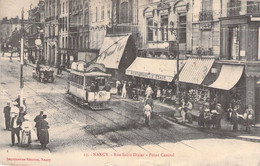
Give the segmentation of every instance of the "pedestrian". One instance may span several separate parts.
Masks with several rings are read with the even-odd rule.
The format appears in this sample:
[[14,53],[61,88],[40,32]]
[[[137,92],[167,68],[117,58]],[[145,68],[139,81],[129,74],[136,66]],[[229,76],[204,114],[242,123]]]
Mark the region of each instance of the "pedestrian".
[[150,97],[149,95],[147,100],[146,98],[145,105],[149,104],[152,110],[154,107],[154,105],[153,100],[151,96]]
[[223,114],[223,110],[221,106],[222,105],[218,103],[216,107],[216,115],[217,113],[216,118],[216,123],[215,124],[217,129],[221,129],[221,121]]
[[3,111],[5,118],[5,124],[6,130],[9,130],[10,126],[10,122],[11,118],[10,111],[11,111],[10,102],[7,102],[7,106],[5,106]]
[[45,120],[47,117],[47,115],[43,115],[43,119],[39,122],[40,134],[40,138],[41,148],[44,149],[45,149],[47,145],[49,142],[49,131],[48,133],[49,126],[48,122]]
[[203,127],[204,129],[204,107],[201,107],[200,110],[198,119],[198,123],[199,127]]
[[40,111],[40,114],[36,116],[34,120],[36,129],[37,129],[37,139],[40,140],[40,122],[43,118],[43,111]]
[[186,116],[185,117],[188,121],[188,123],[192,124],[192,116],[191,112],[192,108],[192,104],[190,100],[185,104],[186,110]]
[[145,90],[146,98],[147,100],[149,95],[150,96],[152,97],[153,91],[150,85],[148,85],[146,91]]
[[122,98],[126,98],[127,94],[127,88],[126,90],[127,86],[127,82],[125,81],[124,81],[122,89],[122,95],[121,96]]
[[204,124],[209,130],[210,126],[211,120],[211,115],[209,107],[205,107],[204,114]]
[[22,122],[18,120],[18,114],[14,113],[12,116],[11,121],[11,137],[12,145],[10,146],[14,146],[15,142],[15,135],[17,136],[18,144],[20,144],[20,133]]
[[237,111],[237,107],[235,105],[234,110],[233,108],[231,113],[230,111],[230,116],[229,114],[231,124],[233,125],[233,131],[237,131],[238,129],[238,119],[239,115]]
[[185,123],[186,110],[184,109],[186,109],[185,106],[185,101],[183,98],[181,101],[181,106],[179,108],[181,115],[183,124],[184,123]]
[[245,112],[244,115],[244,117],[246,125],[246,131],[249,132],[251,127],[254,123],[255,117],[254,110],[252,109],[252,105],[248,105],[248,107]]
[[116,85],[117,95],[120,95],[121,93],[120,89],[121,83],[118,79],[116,82]]
[[[229,104],[229,108],[227,109],[228,116],[227,119],[228,121],[231,120],[231,116],[233,111],[232,104],[231,103]],[[237,110],[236,110],[237,113]],[[235,107],[236,107],[236,106]],[[237,109],[237,108],[236,108]]]
[[17,99],[14,101],[17,102],[17,106],[20,107],[20,95],[18,95]]
[[32,126],[30,121],[30,117],[25,111],[24,113],[24,117],[23,115],[24,120],[21,127],[22,133],[21,131],[22,135],[21,140],[21,145],[24,145],[29,146],[29,145],[31,142],[31,136]]
[[156,99],[162,100],[161,99],[161,90],[159,86],[157,88],[156,95]]

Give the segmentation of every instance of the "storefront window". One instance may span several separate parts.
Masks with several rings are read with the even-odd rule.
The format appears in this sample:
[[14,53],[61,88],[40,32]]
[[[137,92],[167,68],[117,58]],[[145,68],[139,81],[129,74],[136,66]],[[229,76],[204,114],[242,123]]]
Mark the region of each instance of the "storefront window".
[[230,34],[230,41],[231,45],[230,50],[231,48],[230,52],[231,52],[230,56],[231,55],[230,59],[238,59],[239,57],[239,27],[231,27],[229,32]]

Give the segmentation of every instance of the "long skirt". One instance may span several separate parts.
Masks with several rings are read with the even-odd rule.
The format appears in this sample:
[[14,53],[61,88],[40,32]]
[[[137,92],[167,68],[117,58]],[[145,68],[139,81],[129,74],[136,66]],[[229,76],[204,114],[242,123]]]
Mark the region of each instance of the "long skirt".
[[45,130],[41,130],[40,133],[40,143],[43,144],[48,144],[49,142],[49,133],[47,129],[43,129]]

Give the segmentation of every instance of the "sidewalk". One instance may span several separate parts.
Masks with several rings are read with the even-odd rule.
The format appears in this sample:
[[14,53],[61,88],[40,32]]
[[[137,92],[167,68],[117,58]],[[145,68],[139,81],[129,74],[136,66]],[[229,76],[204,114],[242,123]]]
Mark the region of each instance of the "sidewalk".
[[[258,124],[252,127],[250,133],[245,132],[245,126],[239,124],[237,132],[232,131],[232,125],[225,118],[222,118],[221,123],[221,130],[213,129],[200,128],[198,125],[197,121],[198,117],[198,110],[193,110],[191,111],[193,118],[193,122],[192,124],[186,123],[182,123],[182,122],[179,111],[177,110],[176,106],[163,103],[157,100],[154,100],[154,109],[153,111],[159,116],[165,119],[165,120],[189,127],[196,128],[196,129],[215,134],[222,136],[231,137],[239,139],[260,142],[260,124]],[[141,100],[145,97],[140,97],[139,101],[135,101],[131,99],[122,99],[121,96],[117,95],[113,95],[112,98],[121,100],[122,101],[127,102],[132,105],[141,109],[140,104],[141,106]]]
[[[180,112],[178,111],[176,106],[160,102],[159,100],[154,100],[154,112],[159,116],[165,119],[165,120],[180,124],[189,127],[195,128],[199,130],[202,130],[206,132],[218,134],[222,136],[235,137],[241,139],[253,141],[259,141],[260,143],[260,124],[257,124],[251,128],[251,132],[249,133],[245,132],[245,126],[239,124],[238,127],[238,131],[233,133],[232,129],[232,125],[227,121],[225,117],[221,119],[221,130],[212,129],[200,128],[198,125],[197,120],[199,115],[199,111],[197,110],[191,110],[191,113],[193,117],[193,122],[192,124],[186,123],[182,123],[181,117],[180,116]],[[113,94],[116,94],[116,89],[112,87],[111,91],[112,97],[110,98],[120,100],[128,103],[139,109],[141,109],[141,100],[145,98],[141,96],[139,96],[139,101],[135,101],[131,99],[122,99],[121,96],[115,95]],[[51,67],[55,72],[55,76],[65,80],[67,80],[68,76],[68,71],[63,71],[62,74],[57,75],[56,68],[52,67]],[[34,64],[27,64],[32,67],[36,67],[36,65]]]

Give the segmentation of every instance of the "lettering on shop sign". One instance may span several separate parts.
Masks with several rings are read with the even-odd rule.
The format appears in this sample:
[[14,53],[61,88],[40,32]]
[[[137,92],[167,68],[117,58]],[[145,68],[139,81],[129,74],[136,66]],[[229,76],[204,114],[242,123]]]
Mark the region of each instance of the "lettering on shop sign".
[[162,75],[154,74],[145,73],[133,71],[127,71],[127,74],[135,76],[140,77],[151,79],[166,81],[171,81],[172,77]]

